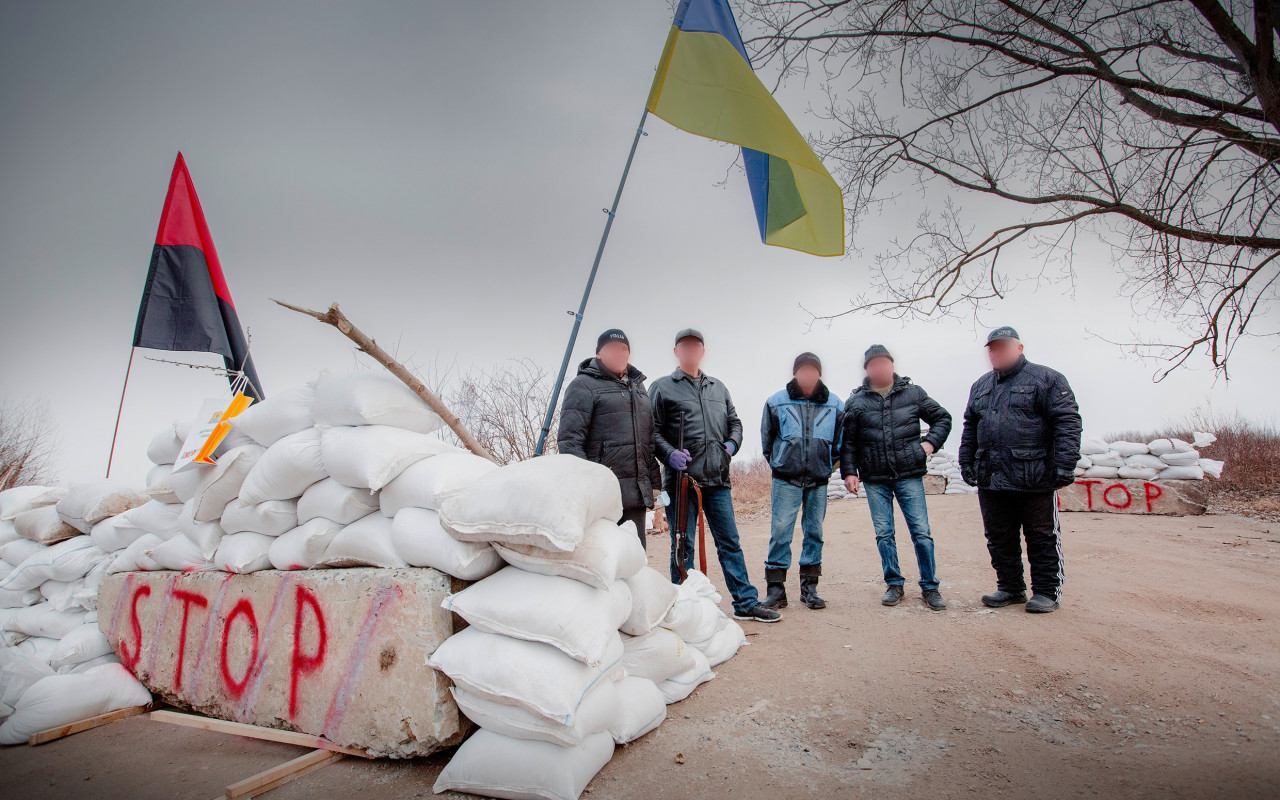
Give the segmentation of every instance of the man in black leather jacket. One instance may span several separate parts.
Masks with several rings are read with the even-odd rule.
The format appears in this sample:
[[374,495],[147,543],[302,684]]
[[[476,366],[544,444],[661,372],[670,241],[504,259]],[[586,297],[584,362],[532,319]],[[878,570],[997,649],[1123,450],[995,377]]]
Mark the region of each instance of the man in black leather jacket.
[[[1082,423],[1074,393],[1063,375],[1047,367],[1026,361],[1017,332],[1007,325],[991,332],[986,341],[992,370],[973,384],[964,416],[964,427],[958,457],[964,481],[977,486],[989,552],[997,577],[997,591],[981,598],[991,608],[1024,603],[1028,612],[1045,613],[1058,609],[1064,569],[1055,490],[1074,483],[1074,467],[1079,458]],[[1022,564],[1021,541],[1025,535],[1033,595],[1028,602]]]

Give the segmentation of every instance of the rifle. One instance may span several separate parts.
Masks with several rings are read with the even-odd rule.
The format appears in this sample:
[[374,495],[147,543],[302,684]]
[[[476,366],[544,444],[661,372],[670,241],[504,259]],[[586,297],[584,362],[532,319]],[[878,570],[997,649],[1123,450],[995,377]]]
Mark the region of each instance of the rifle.
[[[688,477],[687,470],[677,470],[677,477],[678,488],[676,501],[677,507],[675,518],[675,552],[677,571],[682,584],[687,578],[686,560],[688,552]],[[681,409],[679,417],[679,432],[677,450],[684,450],[684,428],[683,413]]]

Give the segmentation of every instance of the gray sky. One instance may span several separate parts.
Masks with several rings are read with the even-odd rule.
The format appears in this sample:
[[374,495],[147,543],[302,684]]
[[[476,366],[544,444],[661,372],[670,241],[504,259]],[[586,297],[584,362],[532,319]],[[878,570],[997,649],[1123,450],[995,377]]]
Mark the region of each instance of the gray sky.
[[[604,219],[671,20],[666,0],[589,2],[219,3],[7,3],[0,6],[0,311],[6,396],[47,400],[58,428],[60,477],[75,481],[101,475],[156,227],[175,151],[185,153],[267,393],[355,363],[338,333],[270,304],[271,296],[318,308],[336,300],[356,323],[416,365],[488,366],[506,358],[529,357],[555,370]],[[842,396],[860,379],[861,352],[873,341],[888,344],[901,368],[959,416],[970,384],[986,367],[974,320],[908,324],[863,315],[814,326],[804,308],[837,312],[867,285],[870,260],[894,234],[909,234],[919,209],[909,194],[859,232],[860,253],[826,260],[760,245],[744,177],[728,170],[737,151],[675,130],[654,118],[640,147],[577,348],[577,358],[589,356],[600,329],[622,326],[633,341],[633,361],[653,378],[671,370],[671,335],[688,324],[708,336],[707,370],[727,382],[748,430],[745,452],[758,452],[760,404],[789,378],[791,359],[803,349],[822,356],[829,385]],[[1229,387],[1199,363],[1156,386],[1151,365],[1129,360],[1085,329],[1125,339],[1136,326],[1153,335],[1160,326],[1132,319],[1105,251],[1083,246],[1076,286],[1025,284],[981,318],[980,327],[1011,323],[1021,330],[1030,357],[1061,369],[1076,387],[1090,432],[1149,427],[1201,405],[1269,418],[1279,384],[1272,341],[1251,342],[1239,349]],[[146,361],[138,351],[125,410],[115,474],[141,481],[149,435],[174,416],[188,416],[226,384],[210,374]],[[802,131],[815,124],[799,87],[786,87],[778,97]]]

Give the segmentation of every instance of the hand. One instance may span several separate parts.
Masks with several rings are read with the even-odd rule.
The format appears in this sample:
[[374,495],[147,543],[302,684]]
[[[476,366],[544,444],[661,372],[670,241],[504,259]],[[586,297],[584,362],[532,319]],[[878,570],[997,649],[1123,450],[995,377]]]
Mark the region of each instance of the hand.
[[685,471],[691,460],[691,453],[686,449],[672,451],[668,458],[668,463],[671,468],[677,471]]
[[922,448],[926,454],[926,456],[931,456],[935,453],[935,449],[933,444],[927,441],[922,442]]
[[731,457],[733,456],[736,450],[736,447],[732,441],[724,441],[724,447],[727,454]]
[[978,486],[976,474],[970,470],[961,470],[961,476],[964,483],[971,486]]
[[859,488],[859,478],[856,476],[849,476],[844,479],[844,485],[849,492],[853,494],[858,494]]
[[1055,490],[1074,484],[1075,480],[1074,470],[1070,471],[1058,471],[1055,476],[1054,485]]

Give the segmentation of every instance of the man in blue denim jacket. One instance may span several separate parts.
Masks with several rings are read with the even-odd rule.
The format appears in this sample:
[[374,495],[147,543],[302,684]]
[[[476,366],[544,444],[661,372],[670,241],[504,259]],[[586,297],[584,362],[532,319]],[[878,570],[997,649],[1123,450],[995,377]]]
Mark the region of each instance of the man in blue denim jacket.
[[771,537],[765,568],[767,595],[762,604],[769,608],[785,608],[787,604],[785,588],[786,574],[791,562],[791,547],[798,513],[801,517],[803,539],[799,570],[802,602],[811,609],[825,608],[826,602],[817,593],[816,589],[821,571],[823,536],[822,527],[826,511],[827,487],[839,450],[844,413],[842,403],[831,394],[821,379],[821,362],[814,353],[806,352],[797,356],[793,364],[793,378],[784,389],[769,397],[764,407],[761,429],[763,450],[772,470],[771,504],[772,508]]

